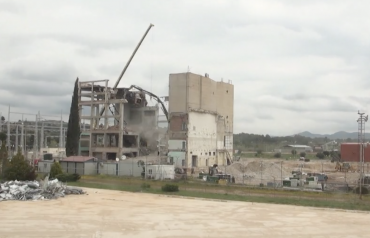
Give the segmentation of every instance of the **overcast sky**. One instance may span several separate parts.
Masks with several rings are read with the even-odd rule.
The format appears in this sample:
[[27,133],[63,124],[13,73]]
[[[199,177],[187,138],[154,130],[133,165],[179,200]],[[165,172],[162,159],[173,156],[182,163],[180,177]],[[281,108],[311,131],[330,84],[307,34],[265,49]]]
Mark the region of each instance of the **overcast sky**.
[[[110,79],[110,86],[114,84],[125,64],[150,23],[154,25],[123,78],[119,86],[138,85],[160,96],[167,95],[169,74],[189,71],[199,74],[208,73],[213,80],[232,80],[235,87],[235,132],[277,135],[289,135],[307,130],[316,133],[332,133],[340,130],[357,131],[357,111],[362,110],[370,114],[370,98],[369,94],[370,80],[370,0],[302,1],[298,0],[210,1],[169,1],[81,0],[48,1],[36,0],[30,1],[0,0],[0,112],[7,118],[7,105],[11,105],[11,111],[56,115],[62,110],[67,121],[75,78],[79,77],[81,81]],[[20,118],[15,114],[11,114],[11,120]]]

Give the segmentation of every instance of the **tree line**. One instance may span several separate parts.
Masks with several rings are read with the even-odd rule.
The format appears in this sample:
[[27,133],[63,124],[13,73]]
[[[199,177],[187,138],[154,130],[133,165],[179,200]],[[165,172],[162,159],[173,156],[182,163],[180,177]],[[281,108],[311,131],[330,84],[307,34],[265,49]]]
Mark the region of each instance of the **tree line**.
[[[235,149],[256,151],[259,150],[267,151],[271,150],[275,148],[280,148],[286,145],[295,145],[293,144],[302,145],[308,145],[312,147],[322,145],[332,140],[326,137],[322,138],[313,138],[305,137],[300,135],[286,136],[271,136],[267,134],[266,135],[260,134],[256,134],[240,133],[238,134],[234,134],[233,141],[234,139],[234,145]],[[347,141],[345,140],[338,139],[335,141],[339,143]]]

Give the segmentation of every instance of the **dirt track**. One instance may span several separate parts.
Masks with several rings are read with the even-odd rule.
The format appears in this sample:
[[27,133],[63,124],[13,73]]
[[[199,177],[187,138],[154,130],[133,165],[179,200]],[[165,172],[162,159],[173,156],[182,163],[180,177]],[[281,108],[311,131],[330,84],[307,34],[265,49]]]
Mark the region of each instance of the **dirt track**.
[[92,237],[96,238],[131,237],[252,237],[326,237],[370,237],[370,230],[368,223],[370,213],[358,212],[350,212],[281,205],[277,205],[237,202],[228,202],[168,197],[158,195],[91,189],[86,189],[90,195],[71,196],[51,201],[23,202],[12,201],[0,203],[2,220],[0,224],[0,237]]

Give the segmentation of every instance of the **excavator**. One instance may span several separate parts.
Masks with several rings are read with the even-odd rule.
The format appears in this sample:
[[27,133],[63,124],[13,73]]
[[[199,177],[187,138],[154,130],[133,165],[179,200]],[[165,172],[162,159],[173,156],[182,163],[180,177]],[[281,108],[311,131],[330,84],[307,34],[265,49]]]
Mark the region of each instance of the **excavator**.
[[335,169],[335,171],[340,172],[352,172],[356,170],[351,166],[352,165],[348,162],[343,162],[339,154],[333,151],[331,154],[332,159],[331,160],[332,164],[334,162],[336,162]]
[[350,163],[346,162],[341,162],[337,161],[336,163],[335,170],[341,172],[347,172],[352,171],[352,167],[351,167]]

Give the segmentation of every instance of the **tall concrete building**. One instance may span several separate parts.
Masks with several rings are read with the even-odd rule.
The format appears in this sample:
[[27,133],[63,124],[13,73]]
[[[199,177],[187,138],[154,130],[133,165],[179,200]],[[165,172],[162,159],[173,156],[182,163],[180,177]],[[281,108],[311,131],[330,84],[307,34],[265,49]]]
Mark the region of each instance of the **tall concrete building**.
[[170,74],[169,79],[169,123],[168,134],[169,138],[168,147],[168,156],[169,162],[186,169],[208,167],[214,164],[225,165],[232,162],[233,152],[233,130],[234,108],[234,86],[229,82],[217,82],[209,78],[207,74],[203,76],[187,72],[189,73]]

